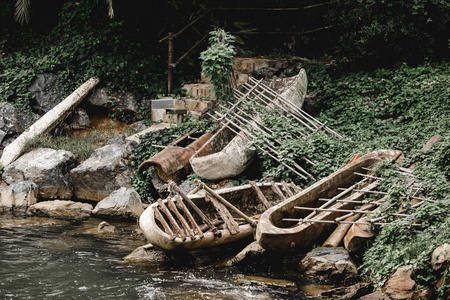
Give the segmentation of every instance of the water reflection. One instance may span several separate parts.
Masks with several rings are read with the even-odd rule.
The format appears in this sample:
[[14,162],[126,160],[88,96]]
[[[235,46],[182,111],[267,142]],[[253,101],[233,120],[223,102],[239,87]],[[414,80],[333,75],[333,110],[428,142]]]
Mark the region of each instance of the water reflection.
[[119,230],[119,235],[98,235],[86,234],[87,230],[97,227],[101,220],[92,219],[84,222],[70,222],[47,219],[43,224],[29,218],[28,222],[10,217],[0,216],[0,294],[5,299],[164,299],[307,299],[304,293],[298,290],[256,284],[249,282],[239,283],[235,278],[247,275],[263,276],[267,277],[275,276],[285,280],[286,271],[274,272],[267,267],[221,268],[213,266],[228,255],[228,249],[217,249],[179,256],[156,263],[130,263],[119,260],[145,242],[135,234],[136,224],[108,221]]

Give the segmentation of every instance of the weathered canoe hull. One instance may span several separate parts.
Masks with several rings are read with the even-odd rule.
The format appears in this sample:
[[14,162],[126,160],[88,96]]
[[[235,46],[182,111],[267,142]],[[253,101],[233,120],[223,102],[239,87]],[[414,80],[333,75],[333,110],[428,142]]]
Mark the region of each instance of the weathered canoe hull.
[[[190,159],[190,163],[194,172],[202,178],[210,180],[216,180],[234,177],[242,173],[252,161],[255,156],[256,151],[249,148],[250,139],[243,133],[236,135],[229,141],[229,130],[225,127],[223,127],[215,133]],[[225,145],[221,145],[226,141]]]
[[[297,210],[292,207],[299,206],[305,206],[318,207],[317,198],[331,198],[336,195],[339,187],[348,186],[355,182],[357,177],[354,173],[357,172],[367,173],[361,169],[364,167],[372,167],[378,163],[385,160],[392,160],[401,156],[401,151],[385,150],[380,150],[365,155],[299,193],[291,197],[269,209],[262,215],[256,230],[256,239],[261,246],[267,250],[280,251],[289,251],[298,250],[309,246],[325,232],[333,228],[334,224],[326,223],[305,223],[299,224],[289,227],[280,219],[294,217],[288,214]],[[322,212],[319,215],[322,220],[332,220],[340,216],[338,212]],[[351,209],[356,204],[341,202],[336,209]]]
[[184,240],[178,237],[172,240],[170,236],[161,230],[156,223],[155,216],[151,210],[148,207],[141,216],[139,223],[140,227],[143,231],[149,242],[157,248],[164,251],[171,252],[179,251],[180,252],[191,251],[196,249],[212,247],[246,238],[254,232],[255,228],[247,224],[239,226],[239,233],[233,235],[227,230],[221,230],[221,237],[216,237],[212,231],[205,232],[203,238],[197,237],[193,239],[188,237]]
[[297,75],[292,77],[286,78],[278,78],[274,77],[271,82],[269,86],[272,88],[283,97],[290,102],[301,108],[303,104],[306,95],[307,87],[307,75],[305,70],[301,69]]
[[[246,223],[239,226],[239,232],[233,235],[226,229],[220,229],[220,236],[215,236],[211,230],[204,232],[203,238],[195,237],[194,238],[188,237],[184,239],[177,237],[173,239],[158,226],[154,211],[154,207],[159,204],[155,203],[146,209],[140,217],[139,222],[140,227],[149,242],[159,249],[165,251],[172,252],[176,251],[181,252],[189,251],[201,248],[206,248],[215,246],[240,240],[250,236],[254,233],[255,228]],[[254,193],[250,185],[247,184],[242,186],[223,189],[216,192],[238,207],[242,211],[248,215],[256,215],[260,214],[266,209],[263,204]],[[271,205],[281,202],[276,193],[272,191],[270,183],[257,183],[258,186],[264,194]],[[204,194],[196,194],[187,196],[202,209],[207,205],[204,198]],[[281,184],[277,184],[280,189],[284,189]]]

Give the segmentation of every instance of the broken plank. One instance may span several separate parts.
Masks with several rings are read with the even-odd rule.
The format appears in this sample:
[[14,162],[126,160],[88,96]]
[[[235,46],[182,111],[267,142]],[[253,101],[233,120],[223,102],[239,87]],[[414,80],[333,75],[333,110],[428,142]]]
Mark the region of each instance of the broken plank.
[[187,238],[186,237],[182,230],[174,218],[165,204],[161,199],[158,199],[158,203],[159,207],[161,210],[167,217],[169,221],[174,228],[175,230],[175,234],[180,236],[183,240]]
[[249,183],[251,186],[253,190],[254,190],[258,197],[266,208],[267,209],[269,209],[271,207],[267,199],[264,194],[263,194],[261,190],[254,181],[249,181]]
[[238,225],[229,212],[225,206],[217,200],[209,193],[205,193],[205,200],[211,202],[217,211],[219,215],[225,224],[226,228],[229,230],[230,234],[234,235],[238,233],[239,231],[239,227]]

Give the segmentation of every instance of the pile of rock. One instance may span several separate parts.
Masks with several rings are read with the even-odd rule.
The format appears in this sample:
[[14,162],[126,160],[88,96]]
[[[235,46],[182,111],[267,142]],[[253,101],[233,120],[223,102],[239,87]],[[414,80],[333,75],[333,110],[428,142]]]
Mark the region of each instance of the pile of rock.
[[[0,206],[7,207],[11,209],[26,209],[29,214],[43,216],[74,219],[87,217],[93,214],[127,218],[139,216],[143,210],[143,205],[139,196],[131,187],[131,178],[134,174],[134,170],[130,165],[130,158],[137,143],[122,136],[118,136],[94,152],[90,158],[77,166],[77,161],[72,153],[64,150],[57,150],[45,148],[36,149],[22,156],[5,168],[1,178],[10,186],[0,188]],[[94,210],[91,203],[98,202]],[[39,202],[37,200],[55,200]]]

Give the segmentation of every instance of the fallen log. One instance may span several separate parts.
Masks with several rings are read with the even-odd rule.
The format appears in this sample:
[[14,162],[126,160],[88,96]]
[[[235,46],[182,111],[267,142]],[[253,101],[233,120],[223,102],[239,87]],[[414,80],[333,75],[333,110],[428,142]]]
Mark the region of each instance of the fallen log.
[[36,137],[53,129],[63,120],[67,117],[67,116],[84,98],[99,82],[99,78],[91,78],[79,87],[65,99],[48,112],[32,125],[29,129],[25,131],[9,145],[5,147],[0,160],[0,166],[6,167],[17,159],[23,152],[27,141]]

